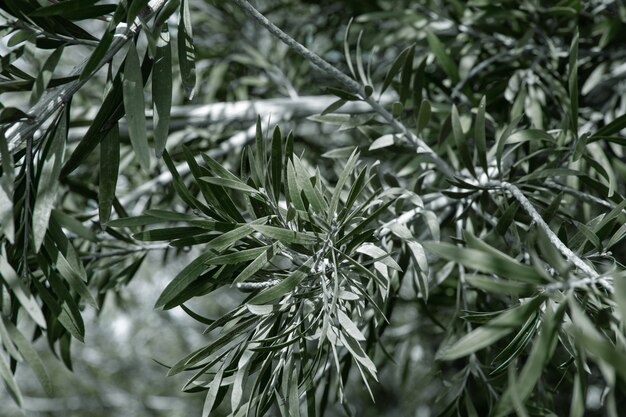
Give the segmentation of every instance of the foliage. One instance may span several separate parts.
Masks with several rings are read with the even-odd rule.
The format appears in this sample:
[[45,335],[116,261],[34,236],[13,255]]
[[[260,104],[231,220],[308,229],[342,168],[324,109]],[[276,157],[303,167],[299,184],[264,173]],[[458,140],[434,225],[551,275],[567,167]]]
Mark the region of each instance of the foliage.
[[[156,302],[156,308],[179,308],[206,327],[206,342],[170,366],[169,374],[192,373],[183,390],[206,393],[203,415],[322,415],[339,404],[348,415],[369,413],[353,400],[363,391],[378,401],[387,383],[400,393],[403,414],[416,414],[429,397],[411,390],[435,386],[438,400],[427,407],[429,415],[617,415],[626,382],[624,237],[626,233],[623,93],[621,89],[626,7],[618,1],[501,1],[353,2],[246,1],[136,0],[116,4],[70,0],[48,4],[11,0],[0,5],[0,29],[7,40],[0,63],[1,114],[0,240],[0,375],[16,404],[23,404],[15,373],[18,362],[26,362],[49,395],[53,395],[53,378],[31,342],[45,337],[52,351],[71,369],[70,345],[85,338],[84,308],[101,309],[106,299],[123,293],[151,251],[162,252],[165,263],[193,249],[198,255],[170,281]],[[236,301],[234,309],[213,317],[201,311],[226,294]],[[84,63],[73,62],[71,51],[85,53]],[[417,348],[426,353],[419,365],[412,356]]]

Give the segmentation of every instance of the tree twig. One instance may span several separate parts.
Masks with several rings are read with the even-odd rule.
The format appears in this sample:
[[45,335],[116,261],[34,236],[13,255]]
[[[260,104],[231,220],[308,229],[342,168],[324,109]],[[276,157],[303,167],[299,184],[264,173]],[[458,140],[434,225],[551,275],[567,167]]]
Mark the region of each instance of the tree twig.
[[265,27],[268,31],[291,49],[313,64],[317,68],[337,81],[346,89],[351,93],[358,95],[366,102],[396,130],[399,132],[411,143],[428,154],[432,160],[442,173],[449,177],[453,177],[455,172],[448,163],[442,159],[421,139],[414,134],[379,103],[370,96],[365,94],[364,87],[343,73],[319,56],[308,49],[284,32],[270,21],[245,0],[231,0],[241,9],[260,24]]
[[[91,77],[87,77],[72,82],[53,90],[48,90],[45,95],[27,114],[33,118],[14,124],[6,133],[9,151],[14,154],[25,146],[24,142],[30,137],[33,137],[37,130],[87,82]],[[120,23],[116,29],[117,34],[107,52],[95,68],[94,73],[100,69],[116,55],[122,48],[139,30],[141,25],[138,17],[129,28],[125,23]],[[148,19],[155,14],[164,5],[167,0],[150,0],[148,4],[142,13],[142,18]],[[81,74],[87,63],[88,59],[73,70],[71,75]]]
[[[608,290],[612,292],[612,287],[609,282],[598,274],[598,272],[585,262],[560,240],[536,210],[529,200],[518,187],[513,184],[503,181],[493,181],[488,184],[503,189],[509,192],[521,205],[537,225],[546,235],[551,243],[568,261],[574,265],[588,277],[579,280],[575,280],[564,284],[568,287],[578,287],[596,283],[600,283]],[[563,283],[558,283],[559,287],[563,286]]]

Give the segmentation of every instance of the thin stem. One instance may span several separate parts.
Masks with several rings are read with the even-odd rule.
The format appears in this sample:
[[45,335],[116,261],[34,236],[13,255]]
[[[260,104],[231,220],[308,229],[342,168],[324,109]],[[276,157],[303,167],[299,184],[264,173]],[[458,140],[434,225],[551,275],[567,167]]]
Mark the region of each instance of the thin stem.
[[[572,281],[564,285],[568,287],[578,287],[590,284],[601,283],[605,286],[607,290],[612,291],[612,287],[608,281],[600,276],[593,268],[586,263],[559,239],[557,235],[553,232],[525,195],[521,191],[518,187],[510,183],[506,182],[492,181],[490,185],[498,187],[508,191],[521,205],[537,225],[546,235],[551,243],[569,262],[573,264],[580,270],[588,276],[584,279]],[[564,286],[560,282],[559,287]]]
[[420,148],[426,152],[442,173],[449,177],[454,177],[454,170],[442,159],[421,139],[414,134],[373,98],[365,94],[364,87],[343,73],[319,56],[311,51],[284,32],[270,21],[245,0],[231,0],[249,16],[265,27],[268,31],[291,49],[313,64],[317,68],[337,81],[346,89],[351,93],[358,95],[366,102],[396,130],[404,135],[407,140],[418,148]]

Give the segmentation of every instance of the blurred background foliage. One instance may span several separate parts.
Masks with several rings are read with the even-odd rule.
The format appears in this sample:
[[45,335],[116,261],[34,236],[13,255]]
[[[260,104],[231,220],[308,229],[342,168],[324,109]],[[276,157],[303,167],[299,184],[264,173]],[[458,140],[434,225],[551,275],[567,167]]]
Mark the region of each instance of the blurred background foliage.
[[[323,0],[257,0],[253,5],[277,26],[348,75],[350,71],[344,51],[348,44],[353,62],[361,62],[377,97],[388,71],[402,51],[413,45],[411,71],[416,78],[395,77],[381,99],[397,117],[462,171],[464,162],[453,140],[453,102],[458,109],[461,128],[467,134],[475,125],[482,96],[487,97],[485,128],[489,148],[514,120],[552,144],[544,148],[517,137],[522,146],[507,149],[508,178],[523,178],[538,170],[560,168],[578,152],[568,126],[572,124],[571,45],[577,32],[577,137],[588,137],[626,113],[626,6],[620,0],[496,1]],[[83,264],[99,309],[80,303],[86,343],[71,342],[72,373],[51,354],[40,331],[34,344],[46,365],[57,394],[49,399],[28,367],[18,365],[17,380],[24,396],[24,411],[15,406],[6,391],[0,391],[0,416],[26,415],[39,416],[178,416],[200,414],[204,395],[181,393],[182,377],[164,377],[167,370],[156,361],[169,366],[194,349],[208,342],[202,326],[178,308],[160,313],[152,309],[162,289],[198,252],[194,249],[139,244],[123,231],[100,227],[98,193],[101,153],[94,151],[77,157],[74,169],[61,177],[55,208]],[[375,182],[382,188],[399,186],[418,193],[427,203],[439,197],[428,185],[412,146],[398,141],[377,149],[369,149],[372,142],[390,131],[388,125],[354,101],[337,111],[346,116],[319,115],[330,103],[336,81],[314,68],[228,1],[189,0],[196,68],[196,93],[189,99],[179,78],[178,9],[167,19],[172,40],[172,111],[167,148],[183,177],[190,179],[182,144],[195,155],[205,152],[236,173],[244,146],[254,140],[256,118],[259,113],[266,133],[278,124],[283,132],[294,131],[294,150],[332,184],[342,172],[336,160],[347,157],[356,146],[366,164],[380,161]],[[427,303],[412,288],[398,287],[390,324],[372,355],[380,382],[371,384],[374,403],[357,373],[348,375],[345,407],[333,401],[325,415],[393,416],[486,415],[495,387],[507,385],[507,370],[487,378],[479,362],[490,363],[495,354],[450,361],[434,361],[439,346],[452,343],[450,329],[464,331],[467,323],[483,323],[481,312],[497,312],[513,305],[509,294],[494,294],[480,287],[467,289],[466,304],[459,310],[461,271],[446,260],[431,259],[431,293]],[[626,168],[620,127],[613,129],[607,142],[589,141],[592,156],[568,167],[594,172],[590,181],[544,181],[542,176],[523,181],[533,193],[533,201],[552,221],[563,241],[571,241],[600,268],[610,264],[622,267],[626,255],[622,231]],[[56,35],[14,12],[20,2],[8,1],[0,6],[1,60],[0,83],[3,128],[24,120],[10,108],[26,112],[43,97],[36,81],[59,46],[64,46],[52,80],[71,76],[72,69],[89,57],[105,32],[112,13],[72,22],[94,39],[54,27]],[[436,213],[443,240],[461,241],[464,237],[455,220],[462,218],[487,243],[516,258],[548,246],[514,199],[490,200],[484,193],[434,180],[456,200]],[[149,209],[189,210],[176,194],[163,161],[152,158],[148,169],[141,167],[131,144],[125,119],[120,120],[120,164],[113,210],[119,217],[140,215]],[[79,149],[125,56],[126,48],[72,96],[65,159]],[[575,358],[561,347],[529,407],[529,415],[565,415],[579,381],[567,372]],[[585,416],[604,416],[607,392],[612,391],[615,410],[626,402],[621,382],[614,388],[604,380],[602,366],[590,362],[586,370]],[[190,301],[190,309],[217,319],[241,302],[239,293],[223,290]],[[612,312],[615,305],[601,297],[588,311],[603,333],[624,331]],[[18,273],[38,267],[35,255],[23,262],[19,227],[13,246],[3,234],[4,256]],[[18,171],[24,174],[25,141],[10,143]],[[149,77],[145,89],[145,103],[151,103],[159,87]],[[47,121],[35,137],[35,145],[43,143],[53,131]],[[615,207],[621,207],[611,220],[599,226],[593,219]],[[63,356],[63,335],[47,340],[58,356]],[[516,360],[527,357],[534,321],[528,320],[528,338]],[[150,46],[144,30],[137,41],[140,60]],[[424,99],[431,110],[424,123],[417,114]],[[153,144],[151,111],[147,113],[149,141]],[[78,219],[83,226],[71,225],[62,213]],[[26,183],[17,181],[15,195],[22,195]],[[16,213],[25,203],[15,198]],[[218,408],[214,415],[228,415],[227,410]],[[581,193],[589,198],[581,205]]]

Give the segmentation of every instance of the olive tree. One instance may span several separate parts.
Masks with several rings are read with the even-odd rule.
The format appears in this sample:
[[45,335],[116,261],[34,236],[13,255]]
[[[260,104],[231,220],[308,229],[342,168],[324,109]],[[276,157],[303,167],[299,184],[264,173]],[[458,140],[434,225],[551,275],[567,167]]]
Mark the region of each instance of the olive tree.
[[[167,364],[169,375],[188,374],[185,391],[207,393],[202,415],[319,415],[340,410],[349,415],[375,413],[354,400],[366,392],[381,410],[445,416],[618,415],[626,378],[624,237],[626,233],[623,66],[626,6],[617,1],[563,1],[550,6],[536,0],[447,2],[261,1],[130,0],[122,2],[6,0],[0,7],[0,29],[5,40],[0,63],[1,122],[0,231],[0,375],[17,405],[22,403],[15,366],[29,366],[49,394],[55,380],[31,343],[40,337],[71,368],[70,345],[84,340],[83,308],[100,309],[107,298],[123,292],[151,252],[162,253],[162,261],[194,255],[155,300],[155,309],[180,309],[206,328],[205,343]],[[202,310],[225,294],[233,300],[233,309],[213,317]]]

